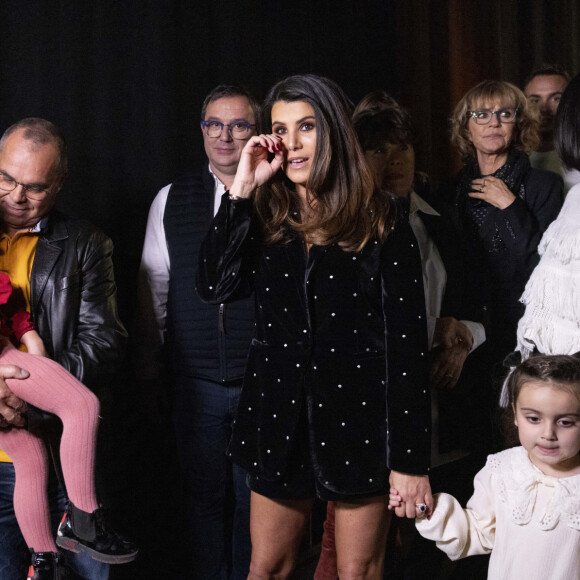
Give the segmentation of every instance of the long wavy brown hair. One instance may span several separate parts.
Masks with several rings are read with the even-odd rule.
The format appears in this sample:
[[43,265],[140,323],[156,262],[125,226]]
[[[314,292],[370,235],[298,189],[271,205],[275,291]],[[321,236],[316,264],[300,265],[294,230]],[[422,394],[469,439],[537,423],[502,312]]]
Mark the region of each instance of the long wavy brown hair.
[[351,104],[341,88],[335,82],[323,77],[307,74],[293,76],[279,82],[269,91],[264,104],[264,126],[271,128],[271,109],[276,102],[305,102],[311,105],[315,113],[317,138],[315,153],[306,187],[310,207],[301,212],[300,201],[295,186],[286,176],[281,169],[269,183],[257,189],[255,201],[256,211],[263,224],[266,243],[271,244],[289,241],[295,232],[301,232],[309,243],[320,245],[338,244],[348,251],[360,251],[370,239],[384,240],[390,231],[391,219],[389,200],[384,196],[374,194],[373,178],[368,168],[351,121]]

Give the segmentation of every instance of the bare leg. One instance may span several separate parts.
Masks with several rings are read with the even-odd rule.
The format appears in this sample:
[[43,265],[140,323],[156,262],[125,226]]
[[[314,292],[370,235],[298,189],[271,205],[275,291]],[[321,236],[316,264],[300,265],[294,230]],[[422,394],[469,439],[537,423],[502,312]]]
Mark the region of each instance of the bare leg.
[[252,555],[248,580],[274,579],[279,580],[287,578],[293,569],[300,543],[312,506],[313,500],[273,500],[252,491],[251,496],[250,526],[252,546]]
[[355,503],[335,502],[335,534],[339,579],[344,580],[380,580],[382,577],[387,534],[392,513],[387,510],[388,496],[379,496],[360,500]]

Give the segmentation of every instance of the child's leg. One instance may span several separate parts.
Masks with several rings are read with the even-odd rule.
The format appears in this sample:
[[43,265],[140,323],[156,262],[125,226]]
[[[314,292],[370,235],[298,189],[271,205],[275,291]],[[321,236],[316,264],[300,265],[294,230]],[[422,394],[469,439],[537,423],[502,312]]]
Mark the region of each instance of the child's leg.
[[321,551],[318,563],[314,575],[314,580],[338,580],[337,558],[335,538],[335,507],[334,502],[329,501],[327,505],[327,512],[326,519],[323,525],[323,535],[321,545]]
[[29,548],[33,548],[37,552],[53,552],[57,550],[50,527],[50,517],[46,490],[47,476],[47,460],[45,448],[41,441],[26,430],[17,428],[7,431],[0,431],[0,446],[13,460],[16,477],[14,496],[14,510],[23,536]]
[[15,364],[29,371],[30,377],[24,380],[7,379],[8,386],[15,394],[24,400],[42,409],[56,414],[63,421],[63,433],[61,441],[60,454],[64,478],[69,498],[77,508],[87,512],[92,512],[98,508],[94,486],[94,468],[99,406],[97,397],[56,362],[48,358],[32,355],[18,351],[11,345],[6,345],[0,354],[0,364]]

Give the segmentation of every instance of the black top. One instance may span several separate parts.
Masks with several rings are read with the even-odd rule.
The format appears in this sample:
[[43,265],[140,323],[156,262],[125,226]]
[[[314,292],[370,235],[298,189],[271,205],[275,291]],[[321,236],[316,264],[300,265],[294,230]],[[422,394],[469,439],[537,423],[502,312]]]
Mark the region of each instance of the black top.
[[515,328],[523,310],[519,299],[531,274],[539,259],[537,248],[543,233],[559,213],[562,203],[562,182],[558,175],[551,172],[531,168],[527,155],[514,150],[510,155],[506,164],[493,174],[506,183],[516,198],[510,206],[501,210],[484,201],[471,198],[467,195],[471,190],[470,184],[473,179],[480,177],[479,168],[476,162],[465,166],[452,181],[441,186],[437,194],[454,207],[455,218],[461,229],[461,242],[467,249],[473,269],[485,272],[491,299],[492,333],[494,327],[505,334],[507,328],[514,333],[509,339],[515,345]]

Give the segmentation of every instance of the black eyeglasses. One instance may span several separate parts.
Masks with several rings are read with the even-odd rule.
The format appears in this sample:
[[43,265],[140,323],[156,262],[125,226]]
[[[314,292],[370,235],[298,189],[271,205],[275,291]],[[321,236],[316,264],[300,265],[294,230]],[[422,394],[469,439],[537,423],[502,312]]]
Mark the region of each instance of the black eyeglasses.
[[212,120],[202,120],[201,124],[206,135],[211,138],[215,138],[220,137],[225,126],[232,138],[241,140],[249,137],[252,130],[252,128],[256,126],[245,121],[238,121],[228,124],[224,124],[218,121]]
[[468,115],[473,118],[476,124],[481,125],[489,124],[494,114],[500,123],[514,123],[518,112],[518,108],[507,107],[499,109],[496,111],[492,111],[488,109],[484,109],[473,111],[468,111]]
[[23,192],[28,199],[40,201],[46,196],[51,186],[36,184],[27,184],[18,182],[2,171],[0,171],[0,196],[2,191],[8,193],[16,189],[19,184],[22,188]]

